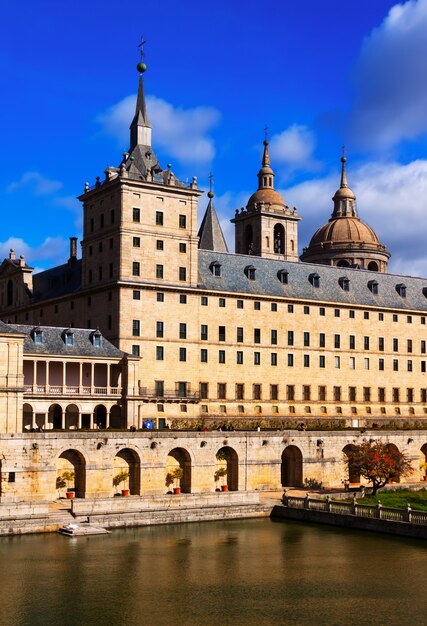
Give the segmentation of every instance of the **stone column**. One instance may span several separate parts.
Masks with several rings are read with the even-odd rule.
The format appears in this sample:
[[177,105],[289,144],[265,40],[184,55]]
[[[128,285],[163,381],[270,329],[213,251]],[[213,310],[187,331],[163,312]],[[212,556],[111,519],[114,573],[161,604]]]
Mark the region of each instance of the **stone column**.
[[79,430],[82,428],[82,414],[79,409],[78,416],[78,424],[77,426]]
[[106,408],[106,428],[108,429],[110,426],[110,407]]
[[91,393],[93,396],[94,392],[94,386],[95,388],[94,381],[94,364],[92,361],[91,366]]
[[35,391],[35,387],[37,383],[36,384],[37,370],[37,362],[35,359],[33,362],[33,391]]
[[94,427],[94,412],[91,412],[90,415],[90,429],[93,429]]
[[62,363],[62,393],[65,393],[66,379],[66,363],[64,360]]
[[44,416],[44,424],[43,428],[45,431],[48,430],[48,413],[45,413]]
[[61,407],[61,429],[64,430],[65,430],[65,412]]
[[111,376],[111,364],[108,364],[107,362],[107,394],[110,394]]

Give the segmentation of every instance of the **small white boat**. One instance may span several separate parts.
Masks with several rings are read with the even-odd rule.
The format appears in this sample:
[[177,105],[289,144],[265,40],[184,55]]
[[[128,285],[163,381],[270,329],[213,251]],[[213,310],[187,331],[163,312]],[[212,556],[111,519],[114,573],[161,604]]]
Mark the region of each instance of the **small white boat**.
[[95,526],[88,524],[84,524],[70,523],[58,529],[59,533],[69,537],[84,536],[91,535],[108,534],[111,532],[104,528]]

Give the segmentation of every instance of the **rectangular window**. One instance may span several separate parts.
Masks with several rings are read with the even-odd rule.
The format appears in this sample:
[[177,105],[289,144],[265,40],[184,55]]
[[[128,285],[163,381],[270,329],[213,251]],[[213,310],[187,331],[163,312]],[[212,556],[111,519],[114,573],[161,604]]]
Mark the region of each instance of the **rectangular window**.
[[261,308],[261,303],[259,301],[255,301],[254,304],[254,310],[260,310]]
[[378,350],[380,351],[384,351],[384,337],[379,337],[378,340]]
[[397,338],[393,338],[393,351],[396,352],[398,351],[398,340]]
[[334,345],[335,349],[339,349],[340,347],[340,336],[339,334],[335,334],[334,337]]
[[383,313],[379,313],[378,316],[379,321],[384,321],[384,315]]
[[287,361],[288,367],[293,367],[294,365],[294,355],[291,353],[287,355]]
[[409,403],[413,403],[414,401],[414,389],[412,388],[407,388],[407,402]]
[[224,326],[219,326],[218,329],[218,340],[221,341],[226,341],[226,327]]
[[273,352],[271,354],[271,365],[273,366],[277,366],[277,353]]
[[200,359],[202,363],[207,363],[208,361],[208,350],[206,349],[201,349],[200,354]]
[[138,262],[133,262],[132,265],[132,275],[135,276],[139,276],[140,274],[140,263]]
[[288,331],[287,336],[287,342],[288,346],[293,346],[294,344],[294,332],[292,331]]
[[321,348],[325,348],[325,333],[320,333],[319,336],[319,347]]
[[140,297],[141,295],[139,290],[133,290],[133,299],[136,300],[140,300]]
[[304,356],[303,354],[303,364],[306,368],[310,367],[310,355],[305,354]]
[[407,342],[407,351],[408,353],[412,353],[413,349],[413,343],[411,339],[408,339]]
[[133,320],[132,325],[132,335],[135,336],[140,336],[140,320]]
[[184,267],[179,267],[179,280],[182,281],[186,281],[186,268]]
[[101,281],[103,277],[103,270],[102,266],[99,266],[98,270],[99,280]]
[[156,324],[156,337],[161,338],[165,337],[164,336],[164,323],[161,321],[157,321]]
[[202,296],[201,299],[201,305],[204,306],[208,306],[208,297],[204,296]]
[[426,352],[426,342],[425,340],[421,340],[420,348],[421,354],[425,354]]
[[277,312],[278,309],[277,304],[276,302],[272,302],[271,305],[271,311],[273,312]]
[[253,399],[256,400],[261,400],[261,385],[259,384],[253,384]]
[[156,360],[161,361],[165,360],[164,359],[164,350],[163,346],[156,346]]
[[340,369],[340,358],[339,356],[335,356],[334,359],[334,365],[336,369]]
[[349,389],[349,401],[352,402],[356,402],[357,395],[356,394],[356,387],[352,386],[350,386]]
[[219,307],[223,308],[227,305],[226,304],[225,298],[219,298],[219,302],[218,300]]
[[371,388],[369,387],[363,387],[363,396],[364,402],[370,402],[371,398]]
[[412,372],[413,370],[413,364],[412,360],[408,360],[407,363],[407,370],[408,372]]
[[369,350],[370,344],[370,338],[367,336],[365,336],[364,339],[364,348],[365,350]]
[[133,247],[135,247],[139,248],[140,246],[140,237],[133,237]]
[[398,388],[393,388],[392,391],[392,401],[396,403],[400,402],[400,389]]
[[339,309],[335,309],[334,312],[334,316],[336,317],[340,317],[340,311]]
[[236,399],[239,400],[243,400],[244,398],[244,384],[240,383],[237,383],[235,387],[236,395]]
[[260,365],[261,361],[261,359],[260,352],[254,352],[254,365]]
[[178,396],[181,397],[187,397],[188,393],[187,384],[187,382],[183,381],[179,381],[177,384],[177,388]]
[[397,314],[393,314],[392,319],[393,322],[396,323],[398,322],[398,316]]
[[355,357],[350,357],[349,360],[349,369],[354,370],[356,367],[356,361]]
[[399,364],[398,359],[393,359],[393,371],[398,371],[399,369]]
[[186,243],[179,242],[179,252],[182,253],[186,253],[187,249]]
[[276,384],[271,384],[270,387],[270,400],[278,400],[278,385]]
[[302,392],[304,402],[305,401],[310,401],[311,399],[311,389],[309,385],[303,385]]
[[[422,373],[426,373],[426,361],[421,361],[421,371]],[[90,328],[90,325],[89,326]]]
[[162,251],[164,250],[164,241],[162,240],[156,240],[156,249]]
[[349,310],[349,317],[350,319],[354,319],[355,317],[355,311],[353,310]]
[[333,389],[333,395],[334,401],[341,401],[341,387],[337,386],[334,386]]
[[157,292],[156,297],[157,302],[164,302],[164,293],[160,292]]
[[187,304],[187,295],[183,294],[180,294],[179,299],[179,303],[182,304]]
[[180,323],[179,326],[179,338],[182,339],[186,339],[187,337],[187,324],[185,323]]
[[381,402],[385,402],[385,389],[386,388],[380,387],[378,389],[378,401]]
[[260,343],[261,341],[261,330],[257,328],[255,328],[254,331],[254,343]]
[[325,309],[324,307],[320,307],[319,310],[319,315],[321,316],[325,316]]
[[138,357],[140,356],[140,346],[138,345],[132,345],[132,355]]
[[294,313],[294,305],[290,304],[288,304],[287,309],[288,313]]
[[379,358],[378,367],[379,371],[384,371],[384,360],[383,358]]
[[326,401],[326,386],[319,386],[318,389],[318,400],[321,401]]
[[421,396],[420,396],[422,404],[423,403],[427,403],[427,390],[426,388],[422,388],[420,391],[421,392]]
[[349,338],[349,348],[350,350],[354,350],[355,348],[355,337],[354,335],[350,335]]
[[159,264],[157,264],[156,267],[156,278],[159,279],[163,279],[164,275],[164,270],[163,265]]
[[305,315],[309,315],[310,313],[310,307],[308,306],[304,306],[303,311]]
[[133,208],[133,222],[138,223],[140,222],[140,209],[138,208]]
[[368,320],[369,318],[369,312],[365,311],[364,314],[364,319]]
[[240,299],[238,299],[236,303],[237,309],[243,309],[244,307],[244,301]]
[[179,350],[179,361],[183,362],[187,360],[186,355],[187,357],[187,353],[186,348],[182,347],[180,347]]
[[368,358],[364,358],[364,368],[365,370],[369,370],[370,368],[370,359]]
[[319,355],[319,368],[325,368],[325,356],[323,355]]
[[218,362],[221,364],[225,364],[226,360],[226,355],[225,350],[219,350],[218,353]]
[[310,333],[308,332],[304,332],[303,337],[303,344],[305,347],[309,347],[310,345]]
[[163,226],[163,212],[160,211],[156,211],[155,221],[156,225],[161,226]]
[[179,217],[179,228],[186,228],[186,215],[180,214]]
[[207,382],[200,382],[199,387],[200,399],[208,399],[209,387],[209,383]]
[[243,331],[243,327],[237,327],[237,333],[236,340],[238,343],[242,343],[244,339],[243,338],[244,336]]
[[218,399],[226,399],[226,383],[218,383],[217,386],[217,393]]
[[412,324],[412,317],[413,316],[409,315],[407,317],[407,322],[408,324]]
[[243,363],[243,351],[237,351],[236,354],[236,362],[238,365],[242,365]]
[[201,325],[201,329],[200,336],[201,340],[208,340],[208,326],[203,324]]
[[277,330],[273,329],[271,331],[271,344],[273,345],[277,345]]
[[286,400],[289,401],[294,401],[295,397],[295,386],[293,385],[286,385]]

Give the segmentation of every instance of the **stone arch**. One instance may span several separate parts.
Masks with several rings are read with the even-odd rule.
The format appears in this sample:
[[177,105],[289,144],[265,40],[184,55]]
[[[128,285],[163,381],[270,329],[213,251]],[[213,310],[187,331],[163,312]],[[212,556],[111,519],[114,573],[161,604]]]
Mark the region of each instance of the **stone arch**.
[[379,267],[377,262],[376,261],[373,261],[369,262],[367,269],[371,271],[375,271],[377,272],[379,271]]
[[107,420],[107,410],[105,406],[103,405],[97,405],[94,409],[94,425],[100,429],[104,429],[106,428]]
[[190,454],[186,449],[178,447],[180,448],[175,448],[170,451],[167,458],[167,473],[171,471],[178,466],[183,470],[183,475],[180,481],[181,493],[191,493],[192,473],[192,467]]
[[120,429],[125,428],[125,426],[122,414],[122,408],[118,405],[113,405],[110,410],[110,428],[115,429]]
[[420,461],[421,467],[421,472],[422,480],[427,480],[427,443],[421,447],[421,457]]
[[[399,451],[398,447],[394,444],[393,443],[389,443],[385,445],[385,450],[396,453],[400,452]],[[389,480],[393,482],[399,483],[400,481],[400,475],[397,471],[396,473],[391,473],[389,477]]]
[[273,235],[274,247],[274,252],[278,254],[285,254],[285,230],[283,224],[277,223],[274,227]]
[[226,467],[227,471],[226,478],[226,483],[229,491],[238,491],[239,487],[239,465],[238,454],[234,448],[228,446],[224,446],[219,449],[216,455],[216,469],[222,467]]
[[52,424],[52,428],[58,430],[62,428],[62,418],[63,410],[61,405],[57,404],[53,404],[49,406],[48,415],[48,422]]
[[[359,483],[360,481],[360,474],[358,470],[356,468],[349,466],[348,469],[348,473],[347,480],[351,483]],[[356,450],[356,446],[352,444],[349,444],[344,447],[342,451],[344,455],[348,457],[350,453]]]
[[346,268],[350,267],[350,263],[346,260],[341,260],[336,263],[337,267],[346,267]]
[[86,460],[82,453],[74,449],[67,449],[58,456],[57,463],[57,477],[60,477],[64,471],[69,471],[74,472],[74,479],[70,481],[67,487],[74,489],[76,498],[85,498],[86,488]]
[[247,224],[245,228],[245,254],[249,254],[253,252],[253,229],[251,224]]
[[24,403],[23,406],[23,421],[22,428],[23,432],[28,431],[31,429],[33,421],[33,406],[28,403]]
[[65,429],[69,429],[73,430],[78,428],[79,420],[79,410],[78,406],[74,404],[71,404],[66,407],[65,412]]
[[298,487],[302,485],[303,481],[303,458],[301,450],[297,446],[291,445],[286,447],[283,451],[281,459],[281,482],[282,486]]
[[130,448],[124,448],[117,452],[113,462],[114,470],[114,475],[121,471],[125,471],[129,473],[128,483],[129,487],[130,495],[140,495],[141,491],[141,463],[139,454],[134,450]]

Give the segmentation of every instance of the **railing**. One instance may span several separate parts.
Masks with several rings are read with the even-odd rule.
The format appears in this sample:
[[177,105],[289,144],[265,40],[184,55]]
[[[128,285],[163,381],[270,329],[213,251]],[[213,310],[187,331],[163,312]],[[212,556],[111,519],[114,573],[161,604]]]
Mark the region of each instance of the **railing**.
[[122,387],[92,386],[71,386],[49,385],[25,385],[24,388],[25,389],[24,393],[28,395],[43,395],[45,394],[54,395],[122,395]]
[[158,390],[153,389],[149,389],[145,387],[139,387],[139,395],[148,398],[152,399],[156,399],[160,401],[165,400],[199,400],[200,396],[199,392],[193,392],[187,391],[183,393],[178,390],[164,390],[162,393]]
[[396,522],[400,522],[411,523],[419,525],[427,525],[427,511],[414,511],[409,504],[405,509],[400,509],[382,506],[380,502],[376,505],[366,505],[357,503],[356,497],[350,502],[334,501],[327,497],[323,500],[310,498],[308,494],[304,497],[288,496],[285,490],[282,500],[284,506],[291,508],[319,511],[343,515],[348,515],[367,518],[372,518]]

